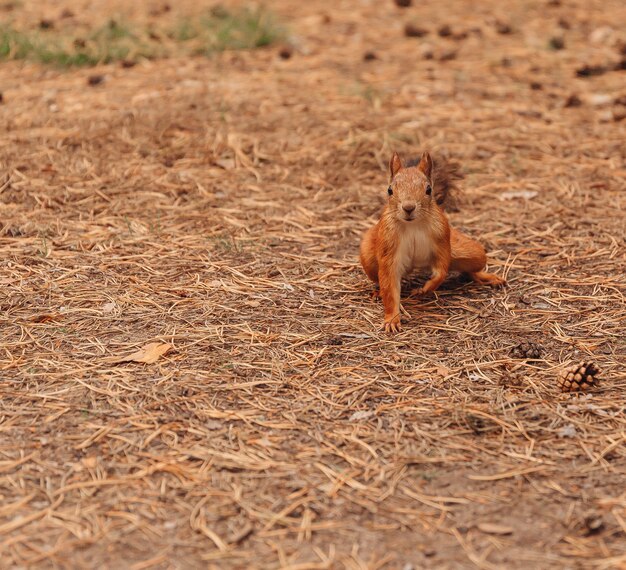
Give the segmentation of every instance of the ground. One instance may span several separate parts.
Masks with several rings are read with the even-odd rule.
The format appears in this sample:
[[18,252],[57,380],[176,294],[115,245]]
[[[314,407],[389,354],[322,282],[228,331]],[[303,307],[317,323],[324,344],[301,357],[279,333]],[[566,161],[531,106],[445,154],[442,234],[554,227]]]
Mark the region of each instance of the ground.
[[[626,85],[619,25],[626,20],[626,7],[618,0],[419,2],[403,10],[390,1],[274,1],[266,4],[290,34],[284,42],[257,50],[141,61],[132,68],[113,63],[88,69],[61,69],[27,61],[8,61],[0,67],[2,137],[0,141],[0,558],[4,567],[81,568],[519,568],[626,568],[625,263]],[[452,276],[435,296],[404,300],[409,316],[400,335],[380,332],[383,312],[357,262],[360,236],[375,220],[387,194],[386,164],[393,150],[412,157],[427,147],[460,161],[465,177],[452,223],[487,246],[490,270],[507,277],[509,288],[496,292]],[[17,20],[55,19],[68,6],[83,20],[125,11],[124,3],[50,2],[44,10],[26,0],[11,11]],[[598,364],[601,383],[582,396],[560,393],[557,371],[585,359]],[[126,359],[151,342],[168,351],[149,364]],[[159,2],[132,4],[134,12],[146,12]],[[429,33],[407,38],[406,23]]]

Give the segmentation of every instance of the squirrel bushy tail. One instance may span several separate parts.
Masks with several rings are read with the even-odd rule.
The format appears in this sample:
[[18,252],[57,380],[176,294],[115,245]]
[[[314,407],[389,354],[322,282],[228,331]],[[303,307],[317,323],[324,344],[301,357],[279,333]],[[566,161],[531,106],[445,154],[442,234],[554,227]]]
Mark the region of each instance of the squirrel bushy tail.
[[[444,209],[456,211],[459,192],[458,181],[462,180],[461,166],[458,162],[452,161],[443,155],[432,155],[433,167],[431,178],[435,200],[438,205]],[[410,160],[407,164],[407,167],[416,166],[420,163],[420,158]]]

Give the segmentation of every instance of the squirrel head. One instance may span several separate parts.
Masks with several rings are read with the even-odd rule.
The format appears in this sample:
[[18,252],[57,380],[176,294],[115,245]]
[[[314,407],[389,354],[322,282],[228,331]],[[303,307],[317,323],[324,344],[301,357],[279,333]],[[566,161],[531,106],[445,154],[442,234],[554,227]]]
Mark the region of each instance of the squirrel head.
[[433,163],[429,154],[426,150],[422,155],[420,162],[417,166],[405,167],[398,154],[394,152],[389,164],[390,178],[390,184],[388,189],[390,209],[400,221],[409,222],[418,219],[429,212],[431,208],[436,207],[436,203],[433,197],[432,178]]

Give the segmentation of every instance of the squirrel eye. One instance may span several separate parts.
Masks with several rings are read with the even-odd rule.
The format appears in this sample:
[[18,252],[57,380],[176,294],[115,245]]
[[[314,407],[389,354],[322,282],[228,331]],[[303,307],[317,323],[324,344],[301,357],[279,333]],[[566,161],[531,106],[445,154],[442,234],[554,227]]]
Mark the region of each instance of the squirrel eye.
[[388,188],[388,195],[392,196],[391,195],[393,194],[393,190],[391,184]]
[[427,185],[426,189],[426,193],[427,195],[431,195],[432,193],[432,189],[431,185]]

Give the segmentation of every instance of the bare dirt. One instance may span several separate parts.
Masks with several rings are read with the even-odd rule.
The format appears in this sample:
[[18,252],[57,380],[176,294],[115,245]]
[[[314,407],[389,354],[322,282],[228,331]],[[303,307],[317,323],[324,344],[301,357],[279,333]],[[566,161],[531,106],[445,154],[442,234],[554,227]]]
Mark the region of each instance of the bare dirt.
[[[289,28],[292,45],[201,58],[171,59],[66,71],[19,61],[1,64],[0,231],[0,558],[2,567],[101,568],[594,568],[626,568],[625,270],[626,72],[621,68],[626,7],[615,1],[417,2],[405,9],[392,2],[275,0],[268,5]],[[403,302],[411,317],[396,337],[379,332],[383,312],[357,262],[360,235],[376,219],[387,189],[386,164],[393,149],[412,157],[425,148],[446,153],[464,165],[463,196],[450,221],[488,247],[491,270],[508,278],[508,289],[496,292],[451,277],[436,296]],[[600,367],[600,385],[584,396],[560,394],[556,382],[559,368],[588,359]],[[69,6],[79,19],[106,17],[111,4],[57,2],[40,12],[32,1],[13,8],[14,18],[54,20]],[[154,364],[121,361],[148,343],[172,345]],[[532,341],[541,355],[533,361],[515,347]],[[146,18],[175,17],[146,1]],[[408,23],[423,31],[405,36]]]

